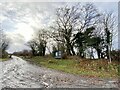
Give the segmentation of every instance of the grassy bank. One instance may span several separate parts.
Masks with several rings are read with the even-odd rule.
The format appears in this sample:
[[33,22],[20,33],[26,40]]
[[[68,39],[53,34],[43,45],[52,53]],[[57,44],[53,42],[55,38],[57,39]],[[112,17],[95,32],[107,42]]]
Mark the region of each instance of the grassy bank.
[[9,60],[9,58],[0,58],[0,61],[5,61]]
[[65,72],[79,75],[83,76],[94,77],[109,78],[118,78],[118,66],[120,70],[120,64],[117,62],[113,62],[110,64],[109,65],[108,61],[104,60],[79,60],[79,61],[73,58],[74,59],[55,59],[51,57],[34,57],[30,59],[29,60],[29,61],[38,65],[40,65],[50,68],[57,70],[59,70]]

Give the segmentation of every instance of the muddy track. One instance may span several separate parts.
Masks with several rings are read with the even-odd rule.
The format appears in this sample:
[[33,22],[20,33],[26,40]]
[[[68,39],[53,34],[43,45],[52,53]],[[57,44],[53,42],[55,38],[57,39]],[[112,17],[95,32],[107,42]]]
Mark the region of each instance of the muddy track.
[[42,67],[39,67],[35,65],[33,65],[26,61],[22,59],[15,56],[13,56],[13,59],[7,61],[1,62],[0,61],[0,65],[2,65],[1,70],[2,68],[2,74],[1,72],[0,76],[1,74],[0,81],[2,85],[2,88],[6,87],[15,88],[114,88],[118,87],[117,80],[106,79],[90,78],[77,76],[60,72],[58,71],[53,70]]

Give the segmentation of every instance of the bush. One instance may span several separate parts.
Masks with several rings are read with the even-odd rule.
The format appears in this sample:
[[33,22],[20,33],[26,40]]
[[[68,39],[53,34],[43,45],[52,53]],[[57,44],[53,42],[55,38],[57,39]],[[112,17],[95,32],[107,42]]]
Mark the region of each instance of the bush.
[[65,52],[62,56],[62,59],[67,59],[68,58],[66,53]]
[[118,76],[120,76],[120,65],[118,65]]
[[8,53],[5,51],[6,52],[2,52],[2,58],[7,58],[8,57]]
[[111,51],[111,59],[114,60],[120,61],[120,50],[115,50]]

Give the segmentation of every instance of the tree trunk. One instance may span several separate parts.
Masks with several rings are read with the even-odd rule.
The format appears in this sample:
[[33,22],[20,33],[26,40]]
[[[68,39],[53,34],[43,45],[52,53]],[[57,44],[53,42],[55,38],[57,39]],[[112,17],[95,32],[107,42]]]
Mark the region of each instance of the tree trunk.
[[43,54],[41,55],[45,56],[45,53],[46,47],[43,47]]
[[72,55],[75,55],[75,52],[72,45],[70,45],[72,53]]
[[109,58],[109,46],[107,44],[106,49],[106,54],[108,60]]
[[71,52],[70,46],[68,42],[67,44],[67,55],[72,55]]
[[100,49],[96,49],[97,51],[98,59],[102,58],[101,57],[101,50]]

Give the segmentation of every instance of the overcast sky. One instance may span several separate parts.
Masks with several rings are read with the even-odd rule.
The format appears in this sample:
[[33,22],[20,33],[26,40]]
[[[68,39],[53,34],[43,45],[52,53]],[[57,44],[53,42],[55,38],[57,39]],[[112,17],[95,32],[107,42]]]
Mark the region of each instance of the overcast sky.
[[[49,2],[30,2],[17,2],[19,3],[12,2],[9,2],[5,3],[0,3],[0,7],[1,9],[0,14],[1,12],[0,18],[1,24],[2,22],[2,27],[5,32],[10,39],[11,43],[9,48],[8,51],[9,52],[20,51],[24,49],[30,49],[24,44],[27,42],[31,39],[34,32],[34,31],[33,27],[38,28],[45,28],[49,27],[52,23],[54,19],[54,17],[55,9],[62,6],[66,4],[71,5],[76,3],[72,2],[70,3],[64,2],[55,2],[57,3]],[[116,16],[117,16],[118,12],[118,3],[116,2],[94,2],[94,4],[101,12],[108,11],[113,11]],[[117,48],[117,37],[115,41],[114,47]],[[40,18],[37,18],[38,17]]]

